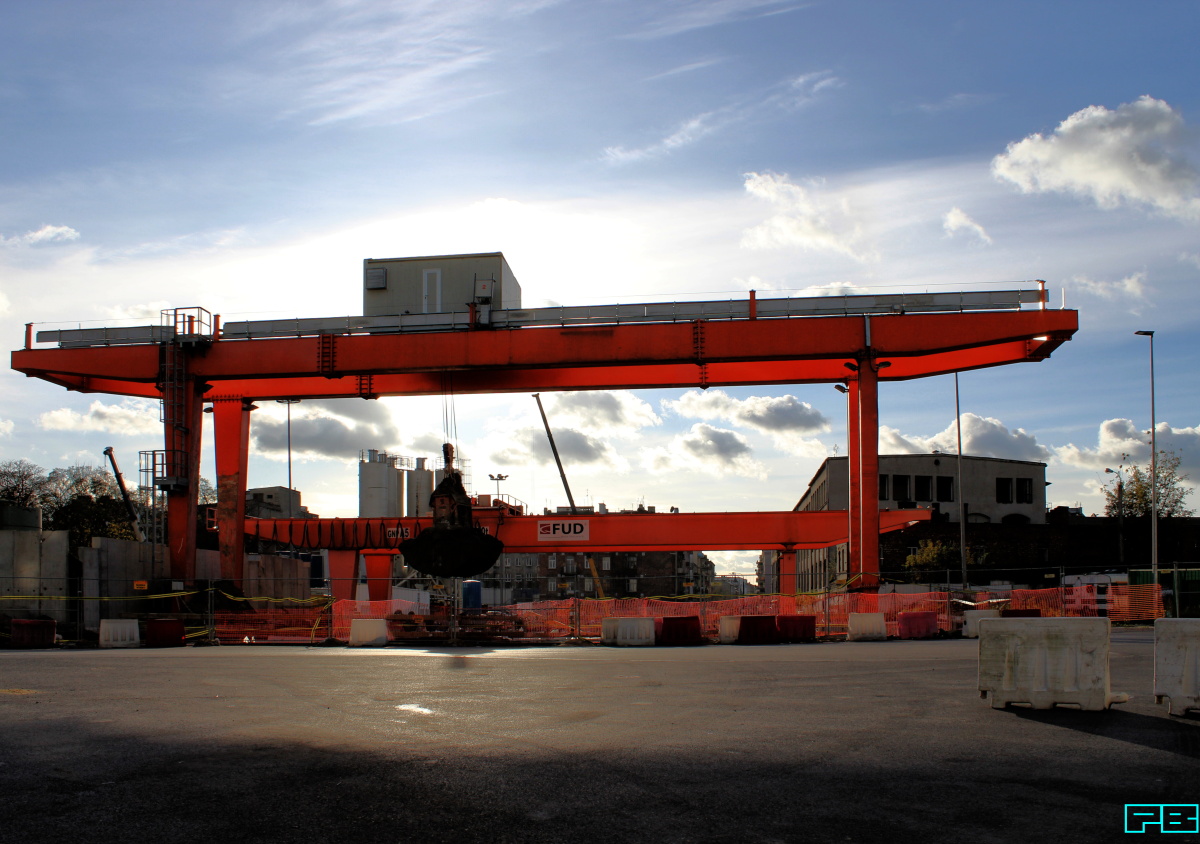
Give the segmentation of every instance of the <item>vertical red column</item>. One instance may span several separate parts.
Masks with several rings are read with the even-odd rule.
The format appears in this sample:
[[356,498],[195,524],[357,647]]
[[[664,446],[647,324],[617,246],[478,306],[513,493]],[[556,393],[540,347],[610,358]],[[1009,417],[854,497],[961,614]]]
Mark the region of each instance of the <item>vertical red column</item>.
[[184,381],[179,387],[177,404],[164,423],[166,449],[164,471],[172,484],[166,488],[167,532],[171,579],[186,582],[194,581],[195,573],[199,478],[203,402],[199,385]]
[[217,516],[220,556],[220,579],[233,581],[240,587],[243,575],[245,539],[245,497],[248,460],[250,412],[255,408],[252,402],[239,398],[213,401],[215,455],[217,476]]
[[796,553],[795,549],[786,549],[779,552],[778,559],[778,578],[777,591],[782,594],[792,594],[798,591]]
[[859,459],[860,509],[860,569],[862,576],[858,584],[864,588],[876,588],[879,581],[879,450],[878,376],[873,359],[869,357],[860,363],[858,398]]
[[328,555],[331,595],[336,600],[355,600],[357,583],[357,565],[359,552],[355,550],[341,550],[329,549]]
[[395,555],[395,551],[364,551],[363,555],[368,583],[369,600],[374,601],[390,600],[391,596],[392,568],[392,562]]
[[848,528],[849,546],[848,561],[848,577],[852,578],[862,570],[862,535],[861,464],[861,448],[859,383],[857,379],[852,379],[847,382],[848,386],[848,408],[847,417],[848,433]]

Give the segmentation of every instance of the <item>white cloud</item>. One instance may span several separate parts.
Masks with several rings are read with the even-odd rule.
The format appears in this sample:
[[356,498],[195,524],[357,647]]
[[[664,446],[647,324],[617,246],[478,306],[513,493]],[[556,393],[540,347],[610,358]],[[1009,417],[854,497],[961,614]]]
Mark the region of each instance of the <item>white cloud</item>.
[[652,39],[668,37],[695,30],[742,20],[779,14],[803,8],[808,4],[776,0],[700,0],[696,2],[665,4],[646,4],[645,9],[656,15],[628,37],[643,39]]
[[[1104,421],[1100,426],[1095,447],[1079,446],[1072,443],[1055,449],[1055,455],[1062,463],[1072,466],[1095,470],[1133,464],[1148,465],[1150,461],[1150,440],[1148,429],[1140,429],[1130,419],[1116,418]],[[1175,428],[1164,422],[1158,422],[1155,434],[1157,450],[1176,453],[1181,459],[1180,471],[1194,478],[1200,477],[1200,426]]]
[[705,137],[735,124],[747,121],[763,113],[777,110],[790,111],[801,107],[811,102],[824,92],[841,87],[842,81],[829,71],[818,71],[787,79],[771,87],[763,94],[711,110],[687,119],[672,132],[656,142],[640,147],[609,146],[602,151],[602,158],[610,164],[621,165],[661,157],[693,144]]
[[566,392],[554,394],[548,405],[547,413],[553,430],[561,425],[582,431],[616,437],[634,437],[642,428],[660,425],[662,421],[649,404],[628,391],[596,391],[592,392]]
[[[961,416],[963,455],[1046,462],[1052,457],[1051,449],[1037,443],[1035,436],[1020,428],[1011,430],[997,419],[964,412]],[[880,426],[879,453],[893,454],[942,452],[958,453],[956,424],[952,422],[946,429],[930,437],[907,436],[888,426]]]
[[[294,405],[291,411],[291,449],[293,456],[315,459],[350,460],[357,458],[363,449],[372,448],[393,452],[404,439],[392,416],[389,404],[380,401],[336,400],[327,402],[311,401]],[[288,452],[288,434],[287,409],[272,402],[263,402],[251,422],[251,439],[256,453],[277,459],[286,459]]]
[[1063,121],[1049,137],[1038,133],[1008,145],[1006,152],[992,159],[993,175],[1013,183],[1026,193],[1063,192],[1090,198],[1101,208],[1112,209],[1126,203],[1150,208],[1177,218],[1200,219],[1200,175],[1187,158],[1188,134],[1181,115],[1164,102],[1145,95],[1135,102],[1123,104],[1114,110],[1095,105],[1080,110]]
[[798,456],[823,457],[827,448],[819,441],[803,436],[827,431],[831,428],[828,418],[809,404],[789,395],[778,397],[753,396],[746,399],[735,399],[719,389],[704,391],[690,390],[677,400],[666,400],[662,402],[664,408],[681,416],[707,420],[722,420],[770,435],[775,446],[781,450]]
[[842,255],[860,263],[875,260],[874,251],[861,247],[862,233],[847,200],[823,197],[813,192],[814,183],[807,188],[793,183],[786,174],[752,173],[744,175],[745,190],[750,194],[775,206],[777,213],[765,221],[743,232],[741,246],[753,250],[793,247]]
[[993,241],[983,226],[978,223],[958,207],[954,207],[943,217],[943,228],[947,237],[951,237],[960,232],[965,232],[976,237],[982,243],[990,245]]
[[0,436],[5,436],[3,437],[11,436],[15,428],[15,424],[13,420],[5,419],[0,419]]
[[696,423],[688,432],[675,436],[666,447],[642,450],[642,459],[646,468],[653,472],[698,472],[717,476],[732,475],[751,477],[764,477],[767,473],[765,466],[752,458],[752,449],[745,437],[732,430],[718,428],[704,423]]
[[643,147],[630,149],[622,146],[612,146],[604,149],[602,155],[603,159],[612,164],[626,164],[659,157],[669,154],[692,144],[720,128],[724,122],[716,112],[708,112],[687,119],[670,134],[656,142]]
[[39,229],[9,238],[0,235],[0,246],[12,247],[21,246],[37,246],[49,244],[70,242],[79,239],[80,235],[78,231],[68,226],[44,225]]
[[1085,276],[1076,276],[1071,279],[1070,285],[1081,292],[1088,293],[1107,300],[1132,299],[1144,300],[1146,296],[1146,273],[1139,272],[1115,281],[1100,281],[1091,279]]
[[[575,471],[621,473],[629,471],[628,461],[608,442],[602,438],[573,428],[554,426],[555,446],[569,478]],[[554,457],[544,427],[539,425],[520,428],[507,433],[501,442],[492,441],[488,457],[501,466],[527,466],[531,464],[554,465]]]
[[37,424],[45,430],[76,431],[93,431],[124,435],[162,434],[162,425],[157,402],[135,399],[126,399],[121,404],[110,405],[98,400],[92,402],[85,414],[66,408],[61,408],[43,413],[37,417]]

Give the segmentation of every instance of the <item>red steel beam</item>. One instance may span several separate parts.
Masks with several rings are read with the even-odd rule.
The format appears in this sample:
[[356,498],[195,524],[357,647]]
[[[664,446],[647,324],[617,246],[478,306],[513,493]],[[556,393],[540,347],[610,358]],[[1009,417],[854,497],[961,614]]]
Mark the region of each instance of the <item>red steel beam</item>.
[[[630,513],[576,516],[501,515],[499,511],[480,508],[473,512],[478,525],[504,542],[506,552],[521,553],[599,549],[616,551],[737,550],[783,550],[827,547],[847,542],[847,511],[801,511],[714,513]],[[347,550],[396,548],[430,522],[413,518],[360,519],[246,519],[244,532],[249,536],[293,545],[299,548]],[[887,510],[879,512],[880,531],[888,532],[930,519],[930,510]]]
[[[190,368],[194,377],[210,386],[206,398],[313,398],[460,393],[817,383],[843,380],[842,361],[855,359],[866,345],[868,325],[874,354],[893,365],[879,375],[886,382],[1044,358],[1078,329],[1077,312],[1064,310],[775,319],[482,330],[419,334],[352,335],[252,340],[220,340],[195,351]],[[73,349],[39,348],[12,351],[12,369],[81,391],[156,397],[160,362],[157,344]]]

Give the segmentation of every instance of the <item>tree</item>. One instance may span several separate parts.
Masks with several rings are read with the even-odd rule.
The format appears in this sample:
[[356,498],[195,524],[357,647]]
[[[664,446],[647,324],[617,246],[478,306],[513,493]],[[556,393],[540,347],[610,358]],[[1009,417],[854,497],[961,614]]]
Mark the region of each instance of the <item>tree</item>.
[[40,506],[47,486],[47,477],[42,467],[24,459],[0,461],[0,501],[21,507],[32,508]]
[[96,499],[107,497],[119,500],[120,494],[115,479],[110,473],[99,467],[74,465],[66,468],[56,468],[48,474],[41,498],[41,504],[45,517],[49,519],[60,509],[80,496],[86,496]]
[[[961,572],[961,559],[958,545],[935,540],[919,540],[917,552],[906,557],[905,568],[910,574],[915,582],[925,582],[929,579],[923,575],[941,572]],[[984,552],[977,555],[972,548],[967,547],[967,567],[976,567],[983,564],[988,553]]]
[[[1122,463],[1118,468],[1118,472],[1123,472],[1124,481],[1122,485],[1120,473],[1113,485],[1104,487],[1106,501],[1105,516],[1137,517],[1149,515],[1152,510],[1151,479],[1152,473],[1149,465],[1143,467],[1138,465],[1126,466]],[[1181,458],[1172,451],[1158,451],[1157,478],[1155,483],[1159,517],[1192,517],[1196,511],[1184,506],[1193,488],[1184,486],[1188,476],[1179,472]]]
[[73,548],[90,546],[93,536],[133,540],[134,536],[124,503],[119,499],[105,494],[95,498],[87,494],[78,494],[56,510],[46,525],[46,530],[65,530],[69,532],[69,544]]

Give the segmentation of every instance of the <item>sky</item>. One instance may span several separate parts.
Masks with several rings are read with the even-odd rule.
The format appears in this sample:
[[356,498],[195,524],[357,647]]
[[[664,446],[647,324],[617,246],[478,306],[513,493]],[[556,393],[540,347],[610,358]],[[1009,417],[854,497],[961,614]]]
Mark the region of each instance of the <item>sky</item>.
[[[766,297],[1004,289],[1044,278],[1054,306],[1078,309],[1080,332],[1046,361],[961,374],[959,382],[965,453],[1047,462],[1048,502],[1102,513],[1105,469],[1149,461],[1150,343],[1135,330],[1154,330],[1156,438],[1200,479],[1200,305],[1200,57],[1193,46],[1200,10],[1194,2],[774,2],[759,0],[457,0],[153,3],[116,0],[8,0],[0,36],[0,335],[20,349],[26,322],[39,329],[158,323],[161,308],[201,306],[227,320],[360,315],[362,258],[503,251],[522,287],[525,307]],[[703,511],[791,509],[824,457],[846,452],[845,399],[829,385],[543,395],[577,503]],[[496,492],[490,474],[508,475],[498,489],[538,510],[567,502],[531,396],[486,395],[299,403],[292,408],[292,475],[307,507],[324,516],[357,516],[357,462],[364,448],[415,456],[436,454],[449,436],[469,460],[475,492]],[[0,460],[26,459],[45,467],[102,464],[106,445],[134,475],[139,451],[163,448],[157,404],[71,391],[6,370],[0,373]],[[880,386],[882,452],[955,451],[955,380],[948,376]],[[253,421],[249,486],[287,485],[286,408],[263,402]],[[752,572],[754,554],[719,553],[717,571]],[[214,478],[210,434],[201,472]]]

